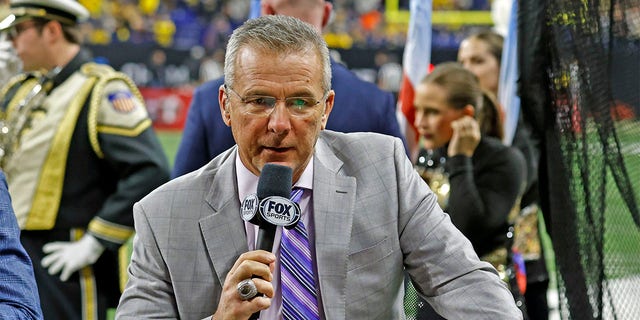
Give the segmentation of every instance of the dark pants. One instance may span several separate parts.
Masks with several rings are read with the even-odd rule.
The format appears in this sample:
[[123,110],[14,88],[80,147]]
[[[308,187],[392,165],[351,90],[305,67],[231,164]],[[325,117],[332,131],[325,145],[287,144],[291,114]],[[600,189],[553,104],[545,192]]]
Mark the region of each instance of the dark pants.
[[548,320],[549,316],[549,311],[547,298],[548,280],[547,281],[531,282],[527,284],[527,289],[525,293],[525,298],[527,310],[528,315],[530,320]]
[[421,302],[423,302],[418,309],[418,311],[416,319],[421,320],[439,320],[446,319],[436,313],[434,309],[427,303],[423,301]]
[[[73,274],[65,283],[59,279],[59,274],[49,275],[47,270],[41,266],[41,261],[45,254],[41,251],[44,244],[54,241],[70,241],[70,231],[21,231],[21,242],[32,259],[42,309],[45,320],[68,320],[83,319],[83,306],[85,311],[97,315],[97,319],[102,320],[106,319],[107,309],[117,307],[120,295],[117,258],[117,252],[105,251],[94,265]],[[85,281],[81,282],[80,272],[83,272]]]

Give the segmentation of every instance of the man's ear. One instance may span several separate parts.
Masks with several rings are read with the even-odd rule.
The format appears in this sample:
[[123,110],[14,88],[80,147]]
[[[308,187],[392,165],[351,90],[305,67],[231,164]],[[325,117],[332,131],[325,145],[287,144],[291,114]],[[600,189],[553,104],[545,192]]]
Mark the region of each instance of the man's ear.
[[64,38],[64,35],[62,30],[62,26],[60,22],[53,20],[47,22],[43,25],[41,33],[48,37],[50,39],[57,39]]
[[230,112],[228,104],[228,96],[225,91],[224,86],[225,85],[221,85],[219,88],[219,96],[218,96],[221,115],[223,120],[227,126],[230,126],[231,121]]
[[323,114],[321,118],[321,128],[323,131],[326,127],[326,123],[327,125],[328,118],[332,110],[334,103],[335,96],[335,92],[331,89],[328,94],[324,103],[325,103],[325,109],[323,110]]

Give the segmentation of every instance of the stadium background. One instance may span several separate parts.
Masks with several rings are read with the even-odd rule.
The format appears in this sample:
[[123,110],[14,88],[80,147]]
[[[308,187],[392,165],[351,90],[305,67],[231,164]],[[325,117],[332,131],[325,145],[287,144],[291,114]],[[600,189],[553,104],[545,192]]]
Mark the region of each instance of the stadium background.
[[[226,42],[233,29],[246,20],[250,10],[250,0],[223,1],[219,0],[78,0],[92,12],[89,22],[83,25],[84,40],[98,61],[107,63],[129,75],[142,90],[155,126],[160,131],[181,131],[193,88],[204,81],[220,76]],[[332,20],[325,30],[325,38],[336,58],[341,61],[362,78],[372,82],[377,82],[386,90],[396,92],[400,83],[401,66],[409,19],[408,0],[333,0],[334,7]],[[431,63],[455,60],[459,43],[465,36],[479,28],[487,28],[493,25],[490,0],[433,0],[433,27]],[[379,78],[381,67],[392,71],[384,73],[391,77],[390,85],[383,85],[384,79]]]
[[[202,82],[221,75],[204,71],[201,65],[210,64],[217,65],[219,73],[227,38],[233,30],[248,18],[251,0],[136,0],[78,0],[91,11],[91,20],[83,26],[85,42],[98,61],[105,62],[126,73],[140,86],[159,137],[172,167],[181,136],[181,132],[193,89]],[[409,19],[409,0],[333,0],[334,14],[331,22],[325,29],[325,38],[335,56],[363,79],[380,84],[384,89],[397,93],[397,86],[384,87],[378,74],[383,63],[401,67]],[[459,43],[469,34],[483,28],[491,28],[494,24],[491,14],[492,0],[433,0],[431,63],[436,64],[441,62],[455,60]],[[553,252],[548,248],[548,260],[553,275]]]
[[[172,167],[181,136],[181,132],[193,89],[202,82],[220,75],[224,49],[228,35],[248,18],[251,0],[78,0],[92,12],[89,22],[83,25],[84,40],[97,61],[107,63],[129,75],[141,89],[158,135]],[[380,69],[384,63],[401,67],[409,19],[409,0],[334,0],[334,17],[325,30],[325,39],[336,56],[363,79],[381,84]],[[431,63],[435,64],[456,59],[456,53],[461,40],[471,33],[479,29],[492,27],[491,0],[433,0]],[[548,249],[547,261],[552,269],[550,273],[554,274],[552,250]],[[397,87],[391,86],[384,89],[397,93]],[[200,66],[208,64],[212,66],[208,71]],[[129,245],[122,248],[131,250]]]

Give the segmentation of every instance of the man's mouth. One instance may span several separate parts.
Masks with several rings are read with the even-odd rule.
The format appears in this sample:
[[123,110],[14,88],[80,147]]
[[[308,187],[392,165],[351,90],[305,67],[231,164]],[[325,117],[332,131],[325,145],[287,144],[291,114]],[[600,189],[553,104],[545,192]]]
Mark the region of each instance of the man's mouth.
[[291,149],[292,148],[284,147],[264,147],[265,149],[273,152],[277,152],[282,153],[280,152],[285,152]]

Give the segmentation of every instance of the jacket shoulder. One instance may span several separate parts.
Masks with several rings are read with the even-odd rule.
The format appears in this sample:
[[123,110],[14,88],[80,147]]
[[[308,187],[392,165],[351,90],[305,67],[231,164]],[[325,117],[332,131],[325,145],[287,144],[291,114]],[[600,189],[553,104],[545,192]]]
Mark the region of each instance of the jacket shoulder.
[[124,135],[136,135],[150,125],[150,122],[143,98],[137,87],[129,77],[122,73],[116,71],[110,66],[93,63],[87,63],[82,66],[81,72],[87,76],[92,78],[96,78],[96,83],[93,89],[91,101],[91,109],[98,127],[98,131],[103,131],[118,128],[120,133]]
[[217,95],[218,89],[223,83],[224,85],[224,78],[222,77],[220,78],[214,79],[203,83],[203,84],[199,85],[195,90],[195,92],[200,93],[206,93],[215,92],[213,93]]
[[92,147],[99,157],[103,156],[97,137],[98,133],[135,137],[151,126],[152,122],[147,112],[143,97],[134,82],[125,74],[114,70],[111,66],[91,62],[82,65],[80,72],[90,79],[95,81],[89,103],[89,134]]
[[220,78],[208,81],[196,87],[193,93],[193,98],[190,104],[190,112],[192,112],[191,109],[196,110],[199,112],[215,112],[219,109],[218,98],[218,92],[219,88],[224,82],[224,78]]
[[402,142],[399,138],[383,134],[372,132],[357,132],[345,133],[329,130],[323,130],[321,133],[321,139],[326,142],[329,147],[337,154],[347,158],[352,157],[357,160],[367,157],[377,158],[381,156],[386,156],[393,155],[396,147],[404,148]]
[[332,61],[332,85],[334,89],[341,90],[338,88],[344,88],[349,90],[349,94],[353,95],[354,94],[360,95],[369,99],[378,99],[381,97],[392,96],[392,94],[379,88],[376,84],[360,79],[358,76],[341,64]]

